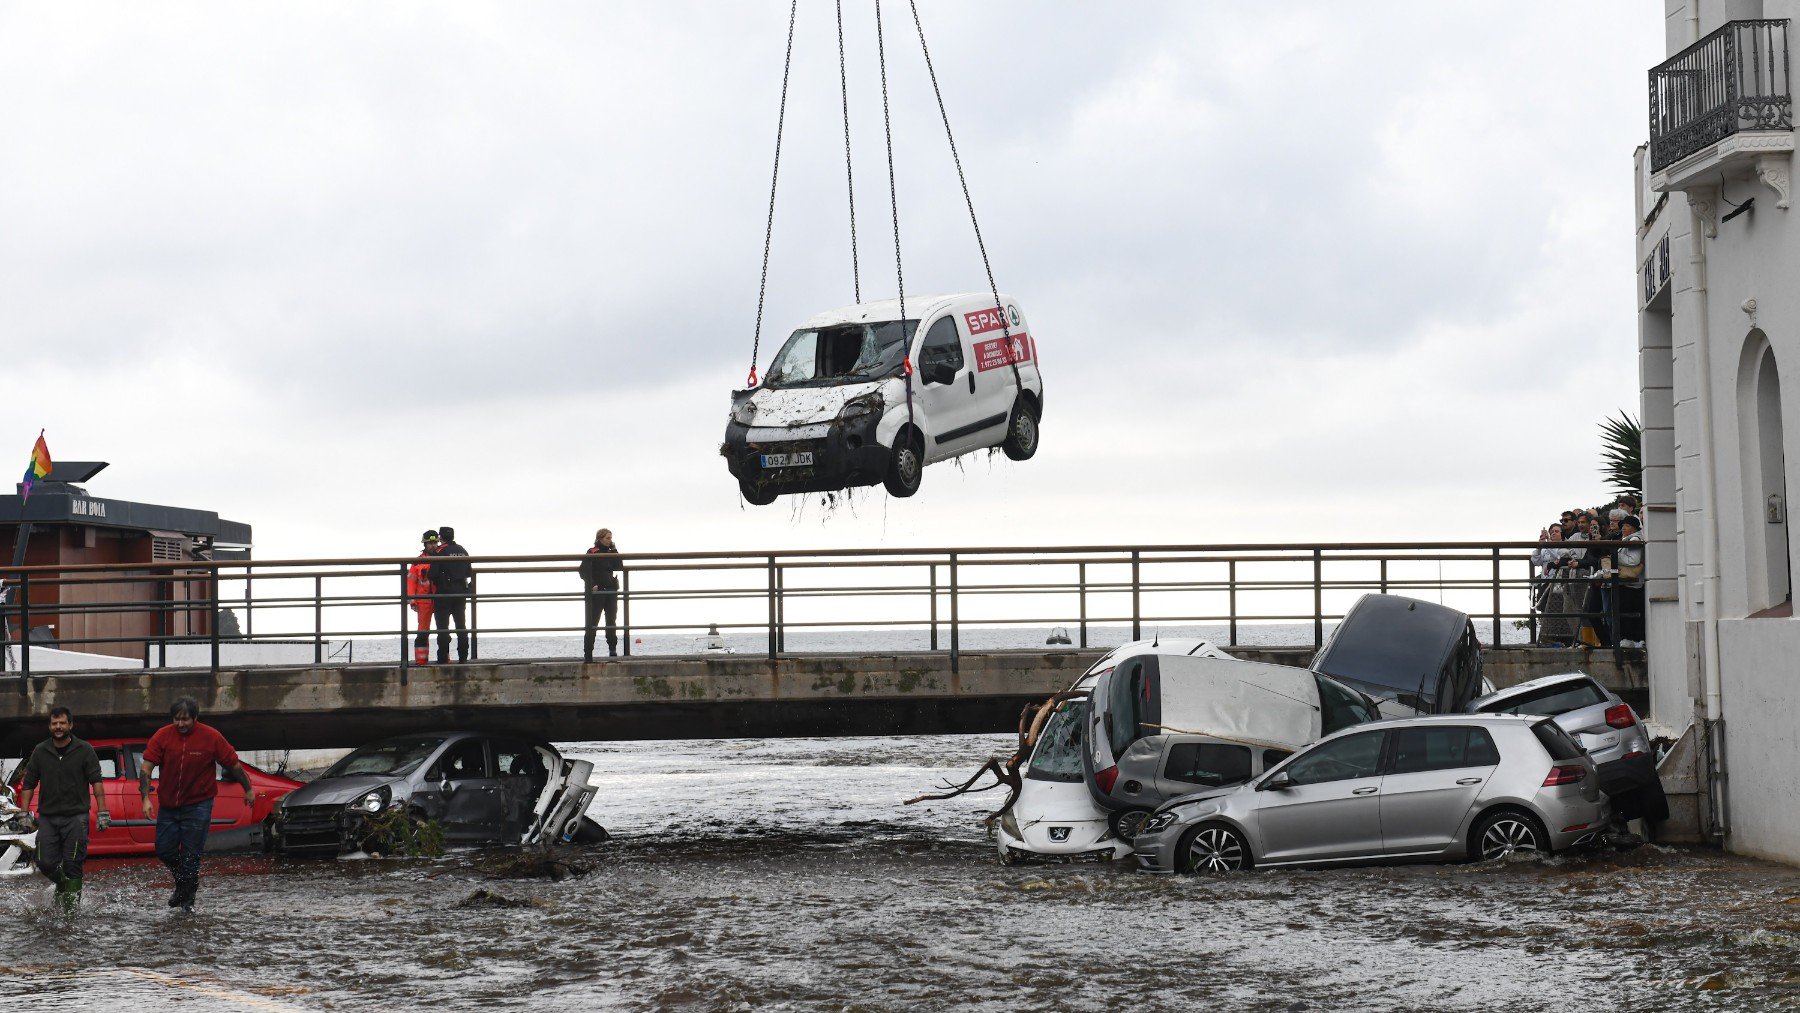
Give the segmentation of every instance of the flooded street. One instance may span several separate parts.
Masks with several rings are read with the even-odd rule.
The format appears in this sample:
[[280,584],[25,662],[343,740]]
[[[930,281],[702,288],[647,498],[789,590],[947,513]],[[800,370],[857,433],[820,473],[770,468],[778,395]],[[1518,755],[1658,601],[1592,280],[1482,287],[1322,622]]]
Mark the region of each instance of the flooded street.
[[999,793],[904,808],[900,801],[1006,747],[1006,736],[583,744],[567,751],[595,761],[603,787],[593,815],[617,835],[613,843],[578,853],[594,871],[564,883],[496,876],[507,854],[462,852],[437,861],[300,861],[244,856],[209,859],[197,914],[178,920],[164,907],[169,881],[154,861],[93,862],[87,907],[71,928],[44,910],[39,880],[0,882],[0,898],[14,924],[9,959],[15,991],[63,1009],[198,1009],[841,1010],[1174,1008],[1207,1004],[1237,1010],[1485,1010],[1499,1007],[1670,1010],[1800,1009],[1800,871],[1705,851],[1653,847],[1497,865],[1256,872],[1229,878],[1152,877],[1109,866],[1001,868],[978,821]]

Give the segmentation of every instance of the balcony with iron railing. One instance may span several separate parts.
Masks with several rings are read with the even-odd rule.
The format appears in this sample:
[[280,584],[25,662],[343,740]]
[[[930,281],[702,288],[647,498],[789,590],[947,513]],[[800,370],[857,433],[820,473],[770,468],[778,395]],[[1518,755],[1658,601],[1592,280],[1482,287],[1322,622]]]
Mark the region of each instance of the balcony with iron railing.
[[1650,154],[1653,187],[1662,192],[1718,183],[1720,173],[1743,176],[1753,169],[1773,186],[1760,161],[1774,155],[1782,159],[1781,188],[1786,186],[1785,166],[1794,148],[1787,19],[1731,21],[1649,72]]

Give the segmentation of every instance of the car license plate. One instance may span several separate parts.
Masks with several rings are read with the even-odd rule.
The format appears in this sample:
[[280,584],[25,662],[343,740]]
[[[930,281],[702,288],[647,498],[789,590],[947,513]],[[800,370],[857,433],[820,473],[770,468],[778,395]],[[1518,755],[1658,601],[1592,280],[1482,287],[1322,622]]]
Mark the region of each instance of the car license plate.
[[761,464],[764,469],[807,466],[813,465],[814,456],[812,452],[798,452],[787,454],[769,454],[761,455]]

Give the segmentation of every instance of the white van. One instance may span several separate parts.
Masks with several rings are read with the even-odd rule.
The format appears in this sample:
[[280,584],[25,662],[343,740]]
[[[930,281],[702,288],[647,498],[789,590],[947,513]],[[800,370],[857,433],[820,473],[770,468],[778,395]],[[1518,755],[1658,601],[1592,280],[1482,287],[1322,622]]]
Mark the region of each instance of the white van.
[[[978,293],[909,299],[904,322],[897,299],[864,303],[821,314],[806,322],[787,339],[758,386],[735,393],[722,451],[746,501],[766,505],[782,494],[827,491],[883,483],[893,496],[911,496],[919,487],[924,466],[977,450],[999,447],[1013,460],[1028,460],[1037,450],[1043,393],[1036,345],[1020,308],[1011,297]],[[915,368],[909,405],[904,365],[909,357]]]

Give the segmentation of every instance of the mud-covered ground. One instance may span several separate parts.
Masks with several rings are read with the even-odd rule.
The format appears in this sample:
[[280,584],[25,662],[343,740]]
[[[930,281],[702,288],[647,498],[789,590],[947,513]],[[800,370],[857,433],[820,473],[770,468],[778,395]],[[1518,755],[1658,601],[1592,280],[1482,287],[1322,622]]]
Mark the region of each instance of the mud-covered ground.
[[15,995],[57,1009],[745,1009],[841,1010],[1215,1008],[1238,1010],[1463,1010],[1514,1009],[1737,1010],[1800,1008],[1800,870],[1703,851],[1656,847],[1492,865],[1255,872],[1228,878],[1153,877],[1107,866],[1000,868],[977,820],[987,796],[927,808],[896,803],[1001,745],[993,736],[896,740],[785,740],[572,747],[601,764],[606,791],[595,813],[619,839],[575,856],[594,871],[564,883],[506,877],[506,854],[462,852],[437,861],[292,861],[250,856],[210,859],[197,914],[177,918],[163,906],[169,884],[153,861],[94,862],[87,906],[72,926],[47,911],[37,883],[0,882],[0,905],[13,923],[8,976]]

